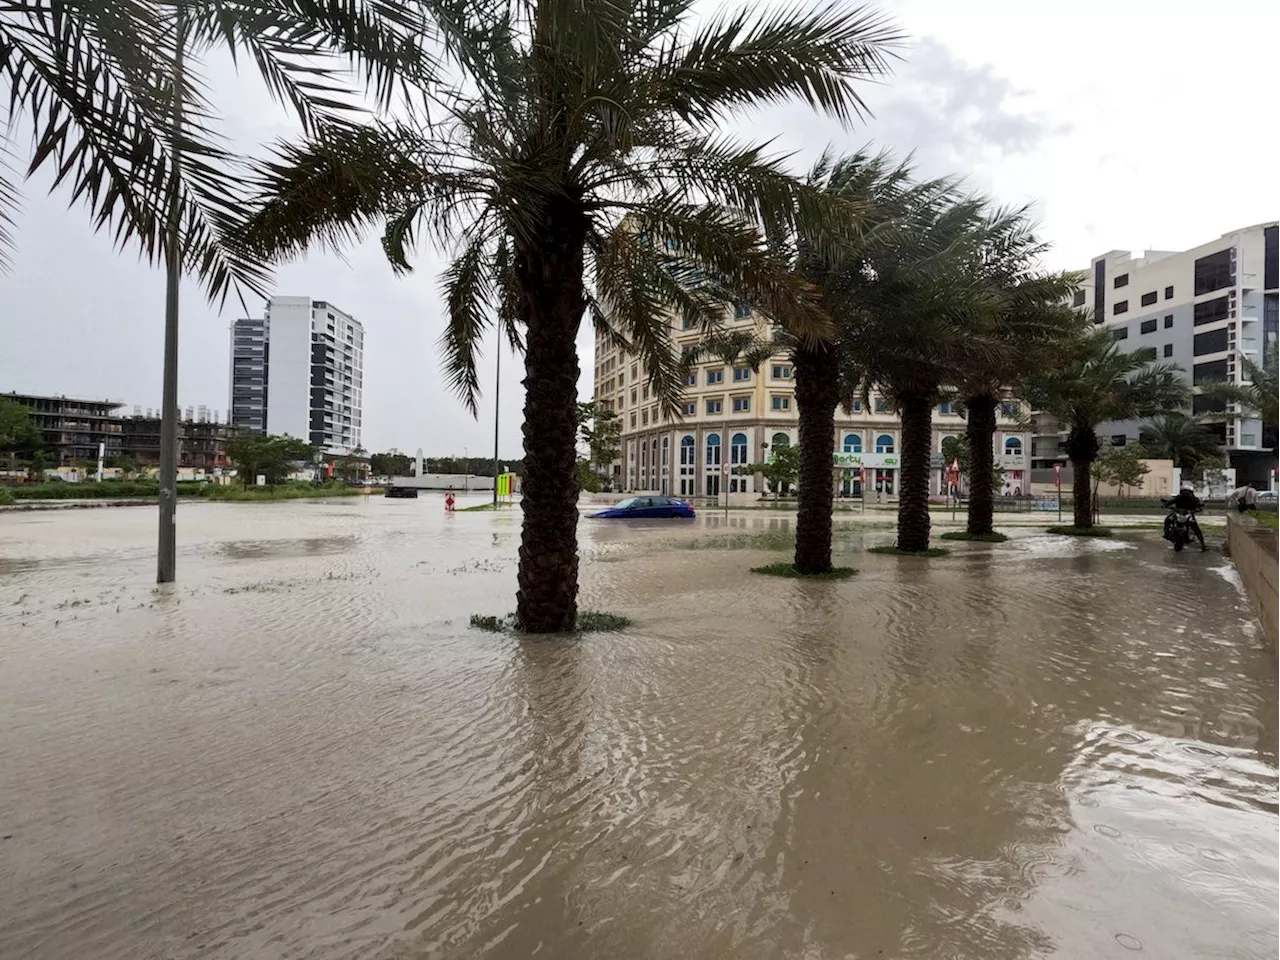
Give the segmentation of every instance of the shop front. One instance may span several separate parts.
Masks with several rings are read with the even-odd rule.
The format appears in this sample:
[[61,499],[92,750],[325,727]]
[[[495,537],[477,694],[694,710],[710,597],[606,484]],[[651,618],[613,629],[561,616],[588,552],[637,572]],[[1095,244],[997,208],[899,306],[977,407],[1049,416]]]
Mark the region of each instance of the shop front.
[[901,458],[895,453],[861,453],[837,451],[833,453],[833,464],[837,472],[838,489],[846,496],[862,496],[865,489],[867,494],[885,498],[896,494],[898,484],[897,477]]

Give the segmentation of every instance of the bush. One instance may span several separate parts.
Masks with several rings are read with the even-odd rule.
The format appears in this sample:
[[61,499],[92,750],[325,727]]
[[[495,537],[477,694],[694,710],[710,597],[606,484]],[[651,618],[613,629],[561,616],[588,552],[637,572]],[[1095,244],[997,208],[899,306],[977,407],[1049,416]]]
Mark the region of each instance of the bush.
[[17,502],[11,491],[6,488],[0,488],[0,505],[11,505]]
[[305,482],[292,482],[273,486],[210,485],[205,494],[211,500],[231,502],[248,502],[358,495],[363,493],[363,487],[352,487],[341,484],[332,484],[316,485]]

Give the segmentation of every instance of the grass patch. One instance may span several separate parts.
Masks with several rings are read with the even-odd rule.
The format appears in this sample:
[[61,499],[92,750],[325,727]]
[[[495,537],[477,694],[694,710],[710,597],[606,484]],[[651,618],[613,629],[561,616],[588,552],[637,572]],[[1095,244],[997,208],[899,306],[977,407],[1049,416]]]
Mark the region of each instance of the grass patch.
[[498,511],[512,508],[515,504],[509,503],[500,503],[496,506],[492,503],[487,503],[461,508],[457,508],[454,512],[471,512]]
[[13,495],[8,489],[0,488],[0,505],[11,505],[17,502]]
[[857,573],[856,569],[849,567],[834,567],[828,571],[820,573],[805,574],[798,571],[791,562],[784,561],[751,568],[751,572],[764,575],[807,580],[838,580],[851,578]]
[[1086,528],[1082,528],[1066,525],[1048,527],[1046,532],[1057,535],[1083,537],[1110,538],[1113,534],[1112,528],[1097,526]]
[[[620,615],[598,611],[581,611],[578,615],[573,633],[617,632],[629,627],[632,622],[630,618]],[[499,633],[518,632],[515,614],[511,613],[504,616],[499,616],[472,614],[469,621],[471,627],[488,632]]]
[[1009,538],[1005,535],[994,531],[981,534],[972,534],[967,531],[952,531],[941,534],[940,539],[955,541],[967,541],[997,543],[1006,542]]
[[1274,530],[1280,531],[1280,514],[1269,511],[1250,510],[1247,514],[1260,523],[1269,527]]
[[932,547],[919,551],[911,551],[901,549],[895,545],[885,545],[869,548],[869,552],[884,555],[911,557],[939,557],[948,555],[950,551],[944,548]]

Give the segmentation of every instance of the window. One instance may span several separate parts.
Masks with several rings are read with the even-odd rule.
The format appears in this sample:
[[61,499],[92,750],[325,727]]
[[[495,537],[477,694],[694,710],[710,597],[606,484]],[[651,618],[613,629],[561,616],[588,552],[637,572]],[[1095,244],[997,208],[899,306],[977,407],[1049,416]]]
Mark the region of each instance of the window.
[[1174,295],[1174,285],[1164,287],[1164,299],[1172,299]]
[[697,386],[697,376],[696,372],[690,372],[686,377],[686,386]]
[[650,389],[648,385],[642,386],[642,392],[641,399],[647,401],[649,398],[650,393]]
[[712,370],[708,369],[706,373],[706,379],[707,385],[713,385],[722,383],[724,379],[724,372],[722,369],[718,370]]
[[854,400],[851,406],[851,413],[857,413],[862,412],[863,408],[863,403],[859,398],[858,400]]
[[637,417],[636,413],[634,411],[630,414],[629,423],[632,428],[636,427]]
[[1129,282],[1129,278],[1128,274],[1122,274],[1115,277],[1113,285],[1114,290],[1127,286]]
[[1193,367],[1193,384],[1198,385],[1205,383],[1226,381],[1228,377],[1227,361],[1225,359],[1196,364]]
[[888,434],[881,434],[876,439],[876,453],[894,453],[894,438]]
[[694,416],[696,413],[696,403],[689,402],[684,404],[684,416]]
[[649,412],[647,409],[642,412],[642,425],[646,427],[649,423]]
[[888,409],[887,402],[884,398],[877,397],[874,402],[874,406],[875,412],[880,413],[887,412]]
[[745,465],[749,462],[748,457],[748,442],[745,433],[735,433],[731,440],[730,461],[731,465]]
[[1165,344],[1163,348],[1163,357],[1168,358],[1172,357],[1173,353],[1173,344]]
[[1018,418],[1021,414],[1021,404],[1016,402],[1002,402],[1000,405],[1000,414],[1009,418]]
[[1194,295],[1197,296],[1234,285],[1235,279],[1234,248],[1228,248],[1195,260],[1194,266]]
[[793,366],[786,364],[775,364],[772,368],[772,377],[775,379],[793,379]]
[[1126,300],[1116,302],[1113,306],[1113,315],[1120,315],[1128,312],[1128,301]]
[[1074,292],[1073,299],[1073,307],[1079,307],[1085,305],[1086,293],[1082,288]]
[[742,413],[750,411],[750,403],[751,399],[748,395],[744,397],[732,397],[732,408],[734,413]]
[[748,367],[735,367],[733,371],[733,378],[734,382],[748,382],[751,377],[751,369]]
[[706,412],[708,415],[719,414],[722,412],[722,401],[718,399],[714,400],[708,399],[706,402]]
[[776,395],[771,397],[771,408],[775,411],[785,412],[790,410],[791,406],[791,398],[786,396],[778,396]]
[[952,402],[945,402],[939,405],[939,413],[943,415],[949,415],[957,413]]
[[734,319],[742,319],[751,315],[751,305],[745,302],[737,302],[734,307]]
[[691,317],[685,316],[682,321],[682,330],[690,330],[693,326],[693,321]]
[[1193,308],[1193,325],[1200,325],[1227,319],[1229,315],[1229,306],[1228,297],[1223,296],[1210,300],[1196,303]]
[[1256,434],[1242,432],[1240,436],[1240,445],[1243,447],[1253,447],[1257,445],[1257,438]]
[[1228,351],[1228,329],[1224,327],[1209,332],[1196,334],[1193,341],[1193,356],[1199,356]]
[[862,449],[862,444],[861,435],[851,433],[845,435],[843,442],[843,452],[848,453],[861,453]]
[[1123,340],[1128,338],[1129,332],[1126,326],[1121,328],[1117,328],[1112,331],[1114,340]]
[[1192,414],[1197,416],[1208,413],[1220,413],[1226,410],[1226,401],[1220,398],[1207,395],[1197,395],[1192,398]]
[[707,435],[706,442],[706,463],[709,468],[719,466],[721,462],[720,439],[718,433],[712,433]]
[[664,437],[662,440],[662,465],[665,469],[669,463],[669,437]]
[[637,391],[634,387],[630,392],[630,402],[632,406],[636,405],[637,401]]
[[1010,437],[1005,440],[1004,448],[1006,457],[1021,457],[1023,452],[1023,444],[1021,438]]
[[1148,306],[1157,302],[1158,296],[1157,291],[1152,291],[1141,295],[1141,306]]
[[776,448],[780,446],[790,446],[790,437],[785,433],[775,433],[772,438],[772,445]]
[[1165,315],[1163,322],[1163,326],[1165,329],[1169,329],[1173,327],[1174,323],[1174,315]]
[[1140,327],[1140,333],[1143,335],[1155,332],[1158,326],[1158,322],[1155,318],[1142,321]]
[[1127,443],[1127,435],[1112,435],[1110,439],[1112,447],[1124,447]]

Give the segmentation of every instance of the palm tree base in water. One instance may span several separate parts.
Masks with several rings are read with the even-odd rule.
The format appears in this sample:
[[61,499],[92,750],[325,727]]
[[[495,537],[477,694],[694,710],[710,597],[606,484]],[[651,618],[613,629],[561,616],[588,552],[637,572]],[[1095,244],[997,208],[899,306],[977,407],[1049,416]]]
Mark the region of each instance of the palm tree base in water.
[[[620,631],[630,626],[632,622],[628,617],[605,612],[593,611],[584,611],[578,613],[572,633],[591,633]],[[489,632],[500,633],[520,633],[515,614],[511,613],[503,616],[471,614],[469,623],[471,627]]]
[[751,572],[764,575],[810,580],[829,580],[846,579],[854,576],[857,572],[856,568],[844,567],[832,567],[825,571],[814,573],[804,573],[798,570],[793,563],[783,561],[776,563],[751,568]]
[[1061,525],[1047,528],[1048,533],[1067,536],[1088,537],[1109,538],[1114,534],[1110,528],[1096,526],[1084,527]]
[[941,534],[940,539],[956,541],[967,541],[997,543],[1006,542],[1009,538],[1005,535],[992,531],[984,533],[971,533],[967,531],[952,531]]
[[895,545],[886,545],[869,548],[869,552],[884,555],[911,557],[939,557],[948,555],[950,551],[944,548],[933,547],[920,550],[907,550],[901,549]]

